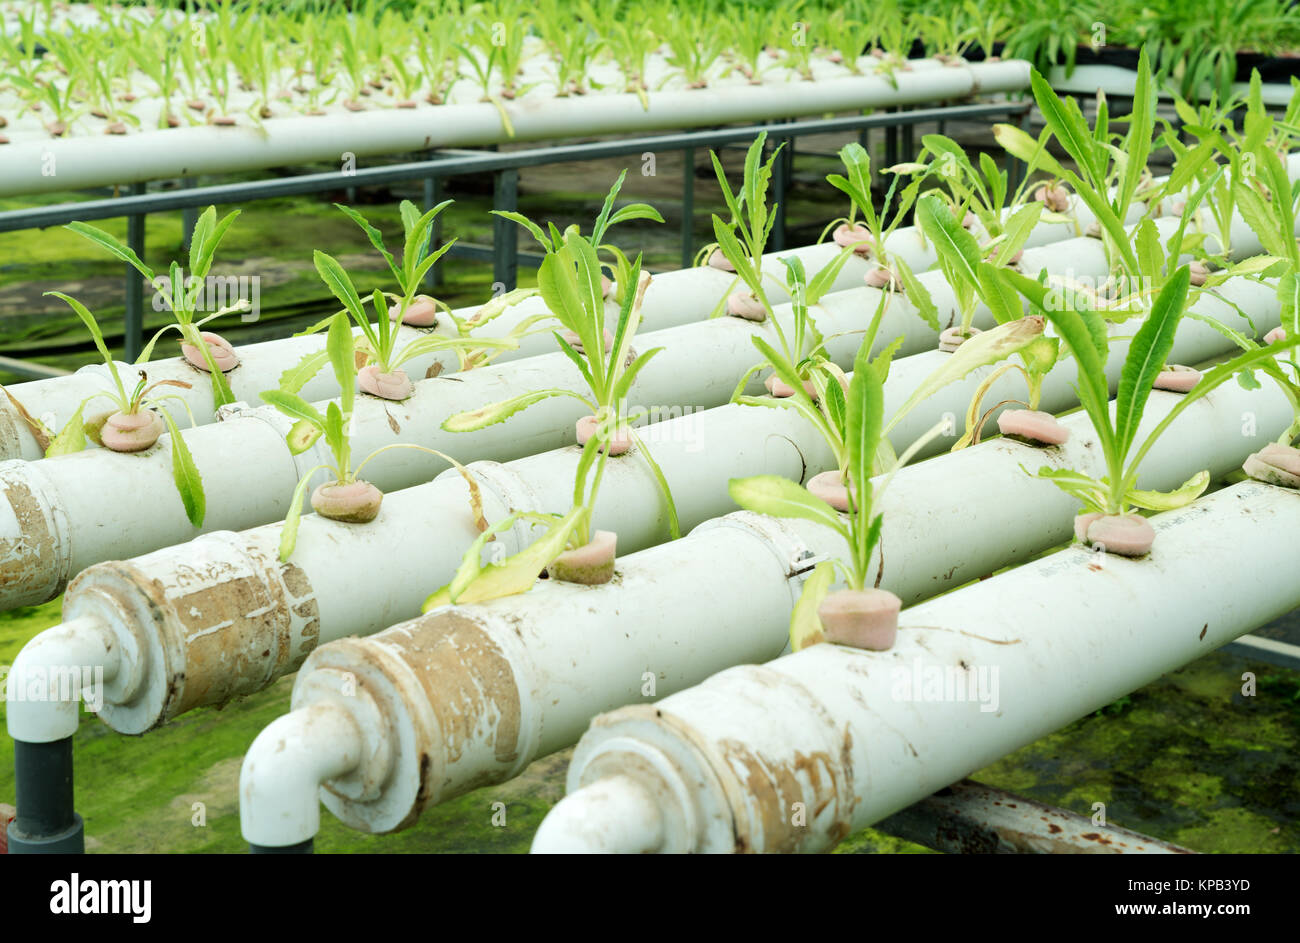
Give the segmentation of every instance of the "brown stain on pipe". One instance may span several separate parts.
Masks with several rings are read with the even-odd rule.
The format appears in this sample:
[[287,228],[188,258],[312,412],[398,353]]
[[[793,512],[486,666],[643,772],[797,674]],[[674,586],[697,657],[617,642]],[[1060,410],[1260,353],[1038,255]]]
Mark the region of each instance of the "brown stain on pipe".
[[19,537],[0,540],[0,585],[4,586],[7,593],[39,594],[43,602],[57,595],[60,578],[58,574],[56,536],[49,525],[40,502],[26,483],[0,478],[0,486],[17,523]]
[[[453,786],[450,775],[444,783],[422,783],[420,805],[442,800],[500,780],[519,758],[522,711],[521,698],[510,661],[492,636],[479,622],[452,610],[394,629],[373,638],[410,667],[440,728],[446,769],[462,760],[473,741],[489,743],[498,766],[474,771]],[[423,765],[421,775],[428,775],[429,764]]]

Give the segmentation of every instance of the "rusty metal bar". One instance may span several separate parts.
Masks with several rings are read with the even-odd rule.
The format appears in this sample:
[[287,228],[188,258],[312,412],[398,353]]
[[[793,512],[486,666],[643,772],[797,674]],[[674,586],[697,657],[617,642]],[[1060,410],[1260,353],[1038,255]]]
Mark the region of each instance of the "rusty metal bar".
[[963,780],[873,825],[876,830],[947,853],[988,854],[1193,854],[1197,852],[1113,825],[1099,826],[1092,819],[969,780]]

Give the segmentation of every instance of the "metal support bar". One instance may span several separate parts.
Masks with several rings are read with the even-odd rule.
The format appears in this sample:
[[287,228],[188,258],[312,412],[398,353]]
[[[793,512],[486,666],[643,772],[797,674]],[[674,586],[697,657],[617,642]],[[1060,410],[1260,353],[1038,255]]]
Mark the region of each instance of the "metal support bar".
[[914,141],[914,126],[911,124],[904,124],[900,126],[901,128],[902,142],[901,144],[902,152],[900,159],[908,161],[914,160],[916,156],[916,151]]
[[1193,854],[1191,850],[1112,825],[1096,825],[1092,819],[965,779],[875,824],[876,830],[947,853],[1005,854],[1028,853]]
[[786,204],[789,185],[789,174],[786,157],[792,139],[769,138],[769,153],[779,147],[786,145],[777,154],[772,166],[771,187],[772,199],[774,206],[771,232],[765,248],[769,251],[781,251],[785,249]]
[[19,376],[37,379],[68,375],[72,372],[64,369],[6,356],[0,356],[0,371],[10,372]]
[[695,176],[695,148],[688,147],[683,150],[682,212],[681,227],[681,267],[685,269],[691,267],[694,259],[693,231]]
[[1242,657],[1293,670],[1300,670],[1300,646],[1252,634],[1248,634],[1225,646],[1224,651]]
[[[143,302],[143,283],[141,274],[131,265],[126,265],[126,277],[124,339],[125,360],[134,362],[143,349]],[[145,233],[146,213],[140,212],[128,216],[127,245],[142,261],[145,256]],[[131,194],[144,194],[146,188],[144,183],[131,184]]]
[[[427,212],[440,202],[441,190],[441,183],[439,178],[431,176],[424,179],[423,184],[423,210]],[[440,217],[435,217],[430,228],[427,250],[430,254],[442,246],[442,222]],[[440,259],[429,270],[424,279],[424,285],[431,292],[437,289],[441,278],[441,269],[442,263]]]
[[[518,262],[518,234],[514,223],[497,215],[494,219],[494,291],[503,286],[505,291],[511,291],[516,287]],[[518,170],[512,168],[497,171],[494,181],[494,210],[517,212],[518,200]]]
[[[182,245],[183,251],[188,252],[190,248],[193,234],[197,221],[199,211],[197,207],[186,207],[182,212],[183,234]],[[182,186],[187,189],[194,189],[197,185],[197,177],[184,177],[182,181]]]
[[[892,166],[899,163],[899,125],[891,123],[885,130],[885,166]],[[896,117],[898,113],[898,108],[890,108],[887,113],[892,117]]]

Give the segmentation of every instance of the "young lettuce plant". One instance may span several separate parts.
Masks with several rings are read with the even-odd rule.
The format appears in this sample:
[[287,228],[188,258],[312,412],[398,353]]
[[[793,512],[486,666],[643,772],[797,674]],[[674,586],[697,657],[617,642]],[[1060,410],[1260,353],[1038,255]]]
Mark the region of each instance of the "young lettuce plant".
[[[190,388],[190,384],[176,380],[165,380],[149,383],[146,372],[141,369],[136,386],[128,393],[94,316],[77,300],[60,292],[47,292],[68,304],[89,331],[113,381],[113,391],[93,394],[81,402],[68,422],[46,448],[46,456],[66,454],[84,449],[87,437],[112,451],[124,453],[140,452],[152,447],[164,431],[169,433],[173,480],[189,520],[196,528],[202,525],[206,511],[206,501],[200,474],[191,454],[172,417],[165,409],[158,408],[164,400],[173,399],[185,404],[185,400],[177,394],[153,392],[160,387]],[[116,409],[89,419],[84,418],[87,405],[97,399],[109,399]]]
[[651,277],[642,273],[639,255],[631,271],[637,290],[626,293],[621,305],[616,332],[608,339],[604,327],[604,302],[600,288],[595,246],[571,228],[557,248],[547,254],[538,271],[538,286],[549,309],[574,341],[555,333],[562,352],[577,366],[588,389],[588,396],[563,388],[540,389],[449,417],[441,426],[449,432],[475,431],[503,421],[545,399],[562,396],[578,399],[592,414],[577,421],[577,442],[584,446],[591,438],[600,438],[602,448],[617,457],[636,447],[652,472],[666,501],[672,538],[680,536],[675,506],[664,475],[631,425],[645,413],[629,414],[626,399],[638,373],[662,347],[638,354],[630,347],[641,318],[641,306]]
[[[850,217],[833,221],[828,228],[835,227],[834,238],[838,245],[851,248],[863,257],[875,257],[879,267],[867,273],[864,280],[869,287],[903,291],[905,276],[901,270],[906,267],[901,259],[893,260],[886,247],[887,240],[903,221],[915,201],[921,181],[916,179],[904,187],[895,206],[894,198],[900,177],[894,174],[881,211],[877,214],[871,198],[871,167],[869,155],[861,145],[855,142],[842,148],[839,155],[848,175],[832,174],[827,176],[827,181],[851,199]],[[862,223],[855,222],[857,213],[862,214]]]
[[326,351],[340,389],[340,398],[329,402],[324,413],[293,391],[283,389],[266,391],[260,394],[264,401],[295,421],[286,438],[291,453],[296,455],[306,451],[324,437],[333,462],[314,466],[303,475],[296,486],[282,530],[279,552],[281,562],[288,562],[296,544],[305,490],[318,471],[327,470],[334,476],[315,488],[309,500],[316,514],[341,522],[360,524],[372,522],[380,512],[383,495],[375,486],[360,477],[365,466],[375,457],[391,449],[410,448],[439,457],[458,469],[469,485],[472,510],[480,532],[488,526],[482,516],[481,495],[476,482],[455,459],[437,450],[409,443],[395,443],[375,450],[354,466],[352,453],[351,430],[357,383],[353,334],[346,313],[338,312],[330,321],[326,344]]
[[[927,193],[917,202],[916,215],[917,223],[923,234],[934,244],[939,267],[953,291],[960,317],[959,323],[940,332],[939,349],[952,351],[980,331],[971,325],[979,302],[984,301],[997,315],[1014,313],[1014,317],[1021,316],[1018,300],[1004,303],[1005,282],[994,272],[1020,253],[1041,212],[1041,204],[1032,203],[1022,207],[1004,233],[990,263],[985,261],[986,250],[982,249],[975,237],[958,223],[942,198],[933,193]],[[928,312],[933,306],[923,286],[904,271],[909,297],[915,297],[919,309]]]
[[[389,400],[404,400],[414,393],[414,384],[401,366],[413,359],[443,350],[457,351],[463,369],[484,363],[488,358],[487,351],[518,348],[517,333],[501,339],[471,338],[467,332],[480,325],[453,319],[458,328],[458,337],[428,332],[398,347],[401,335],[394,322],[399,320],[411,326],[434,327],[439,309],[450,311],[445,304],[418,292],[428,271],[454,244],[454,240],[429,253],[429,236],[434,219],[452,201],[445,201],[422,215],[410,201],[401,201],[400,210],[404,231],[404,245],[400,263],[386,247],[381,233],[353,208],[335,205],[362,228],[371,243],[386,260],[400,293],[375,291],[371,299],[375,318],[368,315],[350,277],[336,259],[317,249],[313,261],[321,279],[342,304],[363,335],[356,381],[364,392]],[[304,358],[297,376],[304,383],[324,365],[327,353],[323,350]],[[304,334],[316,331],[331,321],[311,326]]]
[[[970,161],[963,148],[946,136],[933,134],[923,136],[922,162],[928,152],[934,160],[912,166],[923,168],[927,177],[939,177],[948,189],[932,190],[948,203],[954,218],[963,221],[963,228],[967,228],[968,212],[974,216],[986,238],[982,245],[982,257],[998,265],[1016,265],[1024,245],[1042,215],[1044,203],[1036,201],[1027,202],[1028,175],[1014,193],[1008,194],[1009,183],[1007,171],[1000,169],[987,153],[980,153],[978,170]],[[896,170],[912,169],[906,165]]]
[[[887,368],[888,357],[871,362],[869,344],[860,348],[848,390],[833,414],[847,453],[847,510],[842,514],[817,495],[787,478],[768,475],[730,480],[729,493],[740,507],[769,516],[805,519],[825,526],[841,537],[848,548],[847,560],[835,558],[818,563],[807,578],[791,618],[790,637],[794,651],[825,640],[865,649],[886,650],[894,644],[901,602],[897,596],[872,584],[871,558],[881,536],[882,516],[874,511],[889,483],[890,477],[873,490],[873,467],[882,438],[884,401],[882,367]],[[842,573],[848,588],[830,593],[837,571]],[[890,473],[907,458],[906,452]],[[930,434],[938,434],[943,427],[937,426]]]
[[1109,339],[1104,320],[1097,312],[1076,304],[1044,304],[1047,315],[1077,364],[1076,391],[1099,439],[1108,474],[1097,480],[1076,471],[1042,467],[1036,474],[1082,502],[1085,511],[1075,518],[1076,538],[1106,551],[1136,557],[1148,552],[1156,536],[1149,522],[1130,508],[1163,511],[1185,506],[1199,496],[1209,484],[1209,472],[1200,472],[1174,491],[1165,493],[1137,489],[1136,482],[1144,456],[1183,410],[1227,379],[1271,360],[1279,350],[1295,346],[1300,339],[1291,339],[1278,346],[1251,350],[1207,372],[1134,450],[1145,406],[1174,342],[1176,331],[1186,307],[1191,275],[1187,266],[1180,267],[1164,284],[1147,318],[1132,338],[1122,371],[1112,418],[1106,372]]
[[[765,163],[761,163],[766,137],[766,131],[760,133],[747,151],[742,189],[738,196],[732,192],[717,153],[710,152],[715,172],[726,204],[731,214],[731,222],[725,223],[715,213],[712,220],[718,250],[749,291],[735,291],[727,295],[724,305],[728,314],[754,321],[764,321],[773,308],[763,287],[762,255],[776,220],[776,206],[768,208],[767,195],[773,165],[783,145],[776,148]],[[713,247],[706,247],[704,251],[711,253]]]
[[199,330],[204,324],[229,313],[247,310],[249,302],[241,299],[210,314],[199,317],[215,252],[241,211],[233,211],[218,222],[215,206],[210,206],[199,216],[191,239],[189,257],[189,275],[185,278],[178,262],[172,261],[167,277],[160,277],[140,259],[133,250],[102,230],[81,222],[70,223],[65,228],[76,232],[135,269],[149,281],[176,321],[161,328],[143,349],[136,363],[147,363],[158,340],[168,331],[175,330],[182,336],[182,355],[194,368],[209,372],[215,408],[234,403],[235,398],[223,373],[238,366],[239,359],[232,346],[217,334]]
[[[661,214],[649,204],[641,203],[628,204],[615,211],[614,205],[628,172],[624,169],[609,190],[593,226],[589,240],[598,252],[606,252],[612,257],[612,262],[601,262],[602,267],[608,270],[611,278],[601,274],[602,296],[612,295],[616,302],[622,304],[629,289],[634,289],[636,282],[631,273],[632,267],[625,253],[615,245],[603,241],[611,227],[621,222],[639,219],[648,219],[660,223],[664,222]],[[493,214],[514,222],[528,231],[548,255],[556,252],[564,243],[564,237],[553,224],[548,223],[549,233],[518,212],[492,210]],[[576,227],[570,227],[570,231],[578,231]]]
[[[1140,54],[1131,114],[1126,118],[1127,133],[1113,143],[1104,98],[1099,101],[1099,112],[1095,127],[1090,128],[1074,98],[1058,98],[1042,75],[1036,72],[1031,75],[1033,93],[1048,129],[1077,165],[1078,173],[1066,168],[1044,151],[1040,144],[1012,125],[996,125],[995,137],[1004,148],[1021,160],[1031,161],[1056,178],[1067,182],[1094,214],[1110,265],[1110,284],[1120,295],[1136,288],[1140,281],[1138,261],[1123,222],[1142,184],[1152,146],[1155,116],[1156,91],[1145,50]],[[1148,215],[1154,210],[1154,204],[1147,206]]]

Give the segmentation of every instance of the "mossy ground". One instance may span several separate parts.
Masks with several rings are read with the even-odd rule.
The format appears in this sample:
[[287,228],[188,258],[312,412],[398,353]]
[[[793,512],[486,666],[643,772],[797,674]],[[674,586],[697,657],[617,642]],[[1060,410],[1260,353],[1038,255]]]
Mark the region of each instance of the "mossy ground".
[[[1090,816],[1095,802],[1104,802],[1111,822],[1206,852],[1300,851],[1300,675],[1216,653],[1144,687],[1121,701],[974,773],[971,778]],[[241,758],[260,730],[288,709],[292,678],[263,692],[218,710],[198,710],[143,737],[121,736],[86,714],[76,737],[76,789],[91,851],[241,852],[236,789]],[[343,257],[363,292],[385,284],[381,264],[358,229],[329,204],[345,196],[340,193],[249,204],[218,255],[221,272],[263,275],[262,321],[213,325],[237,343],[286,335],[333,310],[311,264],[310,247]],[[93,360],[69,310],[40,293],[57,287],[87,301],[113,337],[120,337],[122,265],[106,260],[75,234],[58,230],[0,235],[0,352],[72,367]],[[415,827],[393,836],[366,836],[346,828],[325,812],[316,848],[323,852],[523,852],[539,823],[563,793],[568,752],[540,760],[513,782],[452,800],[426,813]],[[639,160],[538,168],[522,174],[521,211],[563,225],[593,219],[607,184],[628,165],[624,198],[648,200],[664,212],[668,225],[628,224],[620,243],[642,248],[652,271],[679,264],[680,157],[660,154],[655,177],[641,176]],[[791,245],[815,240],[824,224],[847,209],[822,179],[836,162],[806,155],[797,161],[796,185],[787,203]],[[457,202],[448,213],[446,236],[484,245],[490,240],[490,185],[471,179],[451,191]],[[0,615],[0,664],[9,664],[24,642],[59,619],[58,601]],[[448,263],[441,298],[454,306],[477,303],[490,294],[491,266],[457,260]],[[395,199],[420,199],[417,189],[362,191],[357,205],[392,239],[400,232]],[[163,268],[181,245],[180,213],[149,217],[147,260]],[[708,214],[723,211],[706,162],[699,160],[694,233],[697,246],[712,240]],[[921,847],[867,829],[842,843],[840,852],[925,852]],[[0,736],[0,803],[13,800],[12,742]],[[1243,697],[1241,675],[1251,669],[1260,675],[1256,696]],[[842,142],[809,138],[799,147],[830,153]],[[126,223],[109,220],[102,225],[121,239]],[[743,151],[727,151],[728,167],[737,166]],[[201,802],[206,824],[194,825]],[[24,207],[54,201],[25,199]],[[521,284],[532,277],[521,265]],[[163,316],[149,311],[151,325]]]

